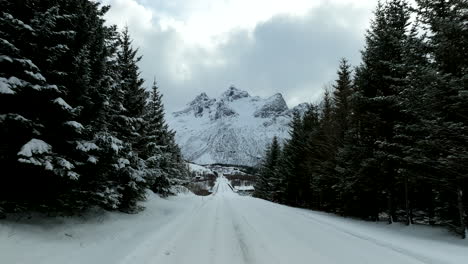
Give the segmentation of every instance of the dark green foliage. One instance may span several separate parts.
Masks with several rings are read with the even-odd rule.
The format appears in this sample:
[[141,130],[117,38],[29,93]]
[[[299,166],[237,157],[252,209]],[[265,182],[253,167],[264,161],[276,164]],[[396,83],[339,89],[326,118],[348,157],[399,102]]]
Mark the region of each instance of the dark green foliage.
[[160,95],[156,91],[147,104],[148,94],[139,75],[137,50],[132,47],[128,29],[119,34],[114,26],[105,26],[103,16],[109,8],[93,1],[77,0],[41,1],[37,0],[15,1],[1,1],[0,24],[0,162],[2,170],[0,177],[0,212],[37,210],[47,212],[73,213],[93,206],[130,211],[138,209],[136,202],[145,198],[146,190],[151,188],[166,196],[170,186],[177,183],[177,179],[187,174],[178,147],[174,141],[174,133],[168,130],[164,123],[163,108]]
[[276,183],[278,174],[277,173],[281,150],[277,137],[275,136],[272,141],[271,145],[267,149],[265,155],[265,159],[263,162],[259,171],[255,185],[254,197],[270,200],[274,200],[275,195],[274,192],[274,187]]
[[[264,196],[260,197],[292,205],[308,207],[373,220],[385,217],[389,223],[401,221],[407,224],[418,223],[448,225],[465,238],[467,219],[466,215],[468,183],[468,112],[468,53],[467,1],[461,0],[417,0],[418,6],[413,9],[403,0],[391,0],[378,4],[370,29],[366,34],[366,45],[362,53],[362,62],[353,76],[346,60],[341,61],[332,94],[326,90],[322,103],[318,107],[313,107],[301,118],[295,115],[291,124],[291,139],[285,143],[277,171],[278,179],[271,192],[278,197]],[[417,18],[411,27],[409,21],[413,11]]]
[[188,177],[188,172],[183,162],[180,150],[175,141],[175,132],[171,131],[165,122],[164,115],[164,108],[162,102],[162,97],[157,86],[156,81],[154,81],[148,103],[145,109],[145,113],[143,117],[145,125],[143,129],[143,135],[141,143],[143,147],[142,157],[147,163],[149,185],[152,190],[163,195],[168,195],[171,193],[170,189],[171,185],[183,182]]

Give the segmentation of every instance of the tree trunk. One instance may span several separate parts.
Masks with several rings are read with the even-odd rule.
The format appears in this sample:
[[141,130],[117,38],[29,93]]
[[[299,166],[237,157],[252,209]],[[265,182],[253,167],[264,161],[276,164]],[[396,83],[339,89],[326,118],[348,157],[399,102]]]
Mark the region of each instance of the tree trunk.
[[393,210],[392,195],[392,191],[388,191],[387,198],[388,221],[388,224],[392,224],[394,222],[393,215],[394,215]]
[[405,205],[406,221],[406,225],[410,225],[413,224],[412,213],[412,211],[410,207],[409,194],[409,190],[408,176],[405,176]]
[[429,218],[429,224],[431,225],[435,225],[435,214],[434,193],[433,193],[434,191],[431,185],[429,196],[429,206],[428,210]]
[[462,239],[465,239],[466,238],[466,234],[465,215],[464,217],[465,213],[463,202],[463,190],[461,189],[461,185],[460,183],[457,187],[457,197],[459,214],[460,222],[460,232]]

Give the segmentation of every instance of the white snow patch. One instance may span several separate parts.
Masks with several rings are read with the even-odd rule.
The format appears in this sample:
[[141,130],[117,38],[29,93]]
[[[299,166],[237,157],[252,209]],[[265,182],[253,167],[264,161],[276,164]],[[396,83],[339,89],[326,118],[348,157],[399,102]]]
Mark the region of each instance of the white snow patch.
[[17,153],[19,155],[27,157],[31,157],[35,154],[51,153],[52,146],[42,140],[38,139],[31,139],[29,142],[22,146],[21,150]]
[[38,68],[31,60],[27,59],[14,59],[19,62],[24,66],[26,66],[30,68],[31,69],[38,70]]
[[30,122],[32,121],[28,119],[27,119],[21,115],[12,113],[7,113],[9,114],[1,114],[0,117],[0,121],[4,122],[7,118],[13,120],[25,123]]
[[24,83],[25,82],[21,80],[14,76],[11,76],[11,77],[7,79],[2,77],[0,77],[0,94],[15,94],[15,91],[11,88],[15,88],[17,86],[22,86]]
[[13,62],[13,59],[11,57],[4,55],[0,55],[0,62],[4,61]]
[[91,150],[98,150],[99,148],[96,144],[92,142],[88,142],[78,141],[77,144],[76,148],[79,150],[86,152],[90,151]]
[[26,24],[22,21],[13,17],[11,14],[7,13],[3,13],[3,16],[6,18],[12,20],[10,21],[21,26],[26,29],[30,31],[33,31],[32,27],[27,24]]
[[252,191],[254,190],[254,186],[236,186],[233,188],[239,191]]
[[68,171],[67,174],[68,177],[73,180],[78,180],[79,178],[79,174],[73,171]]
[[24,72],[33,78],[39,81],[46,81],[45,77],[42,74],[38,73],[34,73],[30,71],[25,70],[27,71]]
[[58,87],[55,85],[47,85],[45,88],[47,89],[58,90]]
[[67,102],[60,97],[58,98],[56,98],[53,102],[59,105],[64,109],[68,110],[72,110],[73,109]]
[[118,161],[117,168],[119,168],[120,169],[125,167],[130,164],[130,161],[127,159],[123,158],[119,158]]
[[191,163],[187,163],[189,167],[189,170],[196,173],[197,174],[213,174],[213,171],[203,166],[197,164]]
[[97,157],[93,156],[89,156],[87,161],[91,163],[96,164],[98,160]]
[[15,92],[11,89],[7,79],[2,77],[0,77],[0,94],[14,94]]
[[73,127],[79,131],[85,128],[84,127],[81,123],[80,123],[76,121],[68,121],[64,123],[66,124],[64,125],[67,125]]
[[75,167],[72,163],[65,159],[61,158],[58,159],[58,164],[64,169],[71,170],[71,169],[75,168]]

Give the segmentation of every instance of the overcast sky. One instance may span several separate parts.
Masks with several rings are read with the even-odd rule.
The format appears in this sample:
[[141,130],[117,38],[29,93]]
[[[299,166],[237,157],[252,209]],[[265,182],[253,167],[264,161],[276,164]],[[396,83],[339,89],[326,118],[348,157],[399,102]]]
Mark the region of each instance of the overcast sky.
[[377,1],[373,0],[101,0],[112,7],[106,16],[109,23],[116,24],[121,28],[127,24],[134,41],[134,46],[139,48],[139,54],[143,56],[140,67],[148,88],[155,76],[163,94],[166,109],[170,112],[182,109],[189,101],[202,92],[206,92],[211,97],[217,97],[231,85],[247,91],[252,95],[269,96],[278,92],[282,93],[290,107],[302,102],[315,102],[322,92],[323,87],[335,79],[336,71],[340,57],[347,57],[354,66],[360,62],[360,52],[364,44],[364,33],[367,28]]

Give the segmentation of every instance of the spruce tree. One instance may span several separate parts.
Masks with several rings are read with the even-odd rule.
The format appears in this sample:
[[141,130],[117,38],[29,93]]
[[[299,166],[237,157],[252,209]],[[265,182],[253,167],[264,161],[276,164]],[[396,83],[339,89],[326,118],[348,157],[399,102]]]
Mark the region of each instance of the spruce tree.
[[392,147],[394,143],[395,125],[400,117],[400,111],[397,101],[397,95],[401,91],[406,74],[404,66],[404,51],[406,44],[409,23],[410,11],[408,4],[402,0],[393,0],[383,4],[379,3],[370,29],[366,35],[366,46],[362,54],[363,62],[356,72],[356,87],[357,91],[355,114],[358,122],[356,144],[363,148],[364,155],[358,163],[363,165],[359,168],[361,181],[367,183],[366,189],[370,191],[374,201],[378,201],[368,213],[376,218],[376,213],[384,209],[381,205],[386,204],[389,224],[396,219],[395,193],[396,187],[398,161],[395,157]]
[[302,171],[304,169],[305,180],[304,184],[308,187],[308,191],[305,202],[307,206],[317,209],[320,209],[323,204],[323,191],[320,185],[321,178],[321,162],[323,161],[321,152],[323,149],[320,144],[323,139],[320,127],[320,112],[317,106],[310,105],[302,118],[302,124],[305,137],[303,143],[304,147]]
[[142,157],[146,160],[148,168],[147,167],[150,188],[155,192],[165,196],[171,193],[170,187],[174,184],[181,184],[186,179],[187,173],[180,151],[175,141],[175,133],[169,129],[164,117],[164,109],[162,101],[162,96],[159,91],[156,81],[154,81],[148,103],[145,109],[144,119],[143,140],[142,144],[144,151]]
[[264,161],[262,163],[256,180],[255,187],[254,197],[256,197],[272,201],[274,199],[274,195],[275,187],[274,183],[277,169],[278,169],[278,163],[280,158],[281,150],[277,137],[275,136],[272,141],[270,145],[266,149]]
[[304,150],[304,134],[302,118],[299,112],[296,110],[293,114],[290,124],[290,139],[285,144],[283,148],[283,157],[281,160],[279,175],[284,179],[281,179],[282,185],[282,190],[278,190],[281,194],[281,201],[287,204],[299,206],[304,205],[305,199],[303,199],[309,192],[310,186],[307,175],[303,169],[303,162],[302,162]]
[[[88,158],[82,145],[87,130],[79,119],[82,107],[71,102],[71,90],[81,91],[78,84],[73,82],[74,65],[72,59],[79,56],[77,49],[89,44],[77,31],[77,21],[80,16],[97,20],[102,13],[95,4],[88,1],[72,1],[52,2],[32,1],[2,2],[5,7],[2,14],[2,57],[14,57],[1,62],[10,64],[2,68],[2,83],[5,83],[6,93],[1,93],[4,101],[2,112],[6,114],[4,121],[6,129],[2,133],[14,135],[18,142],[8,141],[8,151],[2,161],[9,161],[5,165],[6,170],[22,176],[10,176],[11,183],[3,186],[9,186],[13,196],[21,196],[21,202],[25,208],[33,208],[44,210],[72,210],[83,206],[82,200],[77,198],[82,181],[80,170],[81,163]],[[9,120],[16,115],[15,124]],[[13,191],[20,187],[22,191]],[[28,126],[19,125],[18,121]],[[25,118],[20,120],[18,115]],[[21,182],[28,182],[22,186]]]
[[345,134],[348,129],[349,129],[350,123],[351,107],[350,103],[352,92],[353,92],[352,87],[352,72],[351,67],[346,59],[342,58],[340,62],[339,68],[337,72],[338,77],[335,82],[333,86],[334,89],[332,98],[334,106],[333,118],[335,121],[337,126],[335,131],[337,143],[342,146]]
[[116,63],[116,76],[118,84],[114,88],[111,105],[113,105],[111,129],[112,133],[121,144],[115,166],[117,170],[118,180],[120,193],[122,197],[119,206],[119,210],[130,211],[137,210],[136,203],[139,200],[144,199],[147,182],[145,178],[145,169],[146,165],[140,154],[144,150],[140,144],[139,145],[143,130],[143,116],[146,102],[147,94],[143,86],[143,80],[139,76],[139,69],[137,64],[141,57],[137,57],[137,50],[132,48],[132,43],[127,26],[121,33],[119,38]]
[[468,41],[466,22],[468,4],[464,1],[457,0],[445,1],[425,1],[419,0],[418,16],[424,30],[428,33],[423,41],[427,50],[428,63],[422,64],[416,69],[419,74],[412,75],[411,81],[418,84],[417,93],[424,96],[420,98],[420,102],[409,106],[409,111],[417,114],[420,121],[413,128],[421,133],[414,135],[415,145],[408,159],[415,169],[411,171],[415,174],[421,175],[433,186],[438,197],[443,200],[439,202],[438,215],[451,225],[458,226],[457,230],[464,239],[466,232],[466,214],[465,209],[467,202],[463,194],[467,189],[468,169],[467,143],[468,136],[466,132],[468,108],[467,87],[467,76],[468,54],[466,48]]

